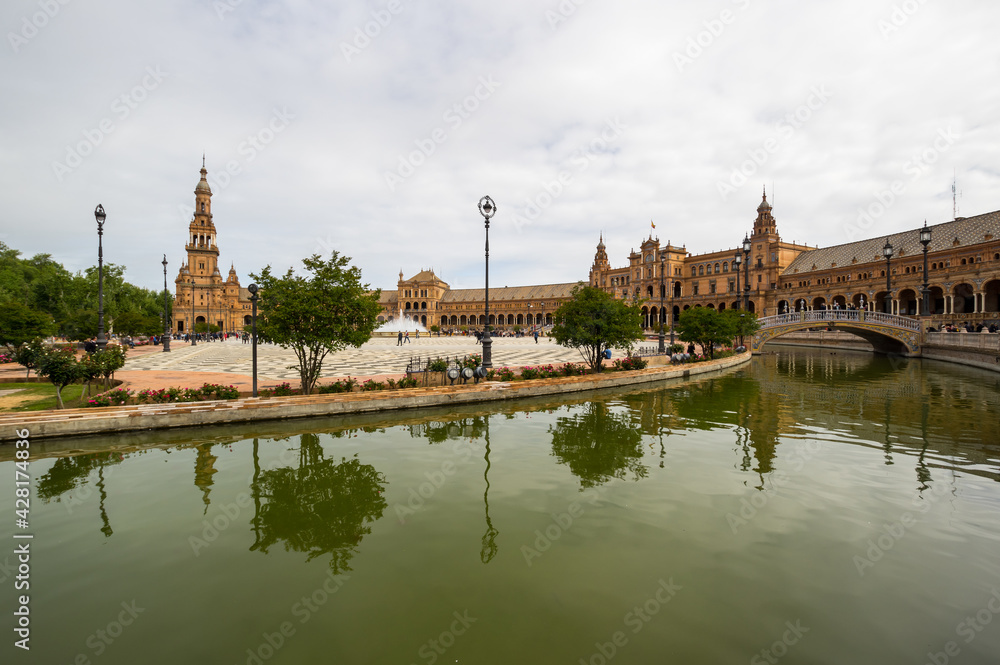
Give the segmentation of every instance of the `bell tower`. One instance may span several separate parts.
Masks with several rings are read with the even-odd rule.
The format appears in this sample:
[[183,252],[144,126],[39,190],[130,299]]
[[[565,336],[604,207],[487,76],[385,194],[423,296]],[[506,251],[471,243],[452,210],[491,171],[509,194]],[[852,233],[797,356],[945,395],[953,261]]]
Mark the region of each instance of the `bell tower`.
[[779,240],[776,227],[776,222],[771,213],[772,209],[771,204],[766,200],[766,187],[763,192],[762,201],[757,209],[758,215],[754,222],[753,231],[754,238],[761,236],[773,236],[771,239]]

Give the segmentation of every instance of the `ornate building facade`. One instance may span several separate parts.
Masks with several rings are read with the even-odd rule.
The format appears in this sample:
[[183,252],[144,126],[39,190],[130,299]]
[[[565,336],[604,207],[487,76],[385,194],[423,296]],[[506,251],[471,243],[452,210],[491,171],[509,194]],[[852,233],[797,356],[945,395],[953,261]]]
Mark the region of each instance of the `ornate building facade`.
[[[396,290],[383,290],[380,302],[383,308],[377,320],[387,322],[400,320],[418,323],[427,328],[436,325],[442,330],[481,329],[487,322],[485,310],[485,289],[453,289],[430,270],[422,270],[407,280],[400,271]],[[514,287],[491,287],[489,324],[496,330],[513,330],[519,327],[527,330],[552,324],[555,310],[568,299],[575,283]]]
[[[920,242],[920,229],[824,248],[814,248],[781,240],[765,191],[749,236],[750,255],[737,248],[699,255],[689,255],[686,249],[649,237],[629,253],[627,266],[612,268],[601,236],[590,272],[589,283],[619,297],[641,303],[646,328],[693,307],[725,308],[743,307],[742,297],[749,282],[748,309],[764,316],[805,309],[862,307],[871,311],[886,311],[886,294],[892,314],[918,315],[923,282],[923,248]],[[932,307],[929,325],[936,323],[1000,319],[1000,211],[931,225],[932,239],[928,247],[929,287]],[[893,256],[888,265],[891,288],[886,291],[886,261],[883,251],[886,241],[893,247]],[[737,252],[743,262],[736,274]]]
[[179,269],[175,282],[175,298],[173,308],[173,329],[175,333],[185,334],[191,332],[193,326],[197,331],[203,331],[213,326],[222,331],[235,332],[242,331],[244,325],[251,324],[249,292],[241,286],[235,268],[231,265],[226,279],[222,278],[219,266],[219,250],[211,206],[212,193],[207,178],[207,171],[203,161],[200,180],[195,187],[195,210],[189,225],[188,239],[185,248],[187,260]]

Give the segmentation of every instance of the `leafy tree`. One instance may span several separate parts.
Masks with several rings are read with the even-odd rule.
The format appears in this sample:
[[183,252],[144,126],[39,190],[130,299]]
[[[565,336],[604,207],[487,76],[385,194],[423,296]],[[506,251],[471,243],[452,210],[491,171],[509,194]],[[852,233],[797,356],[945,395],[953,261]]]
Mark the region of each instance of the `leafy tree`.
[[97,352],[92,355],[93,359],[98,365],[100,369],[100,374],[104,379],[103,383],[105,388],[110,388],[110,382],[113,377],[115,371],[124,366],[126,358],[127,352],[124,346],[108,344],[103,350]]
[[14,354],[14,361],[26,368],[26,379],[30,376],[31,370],[37,368],[46,351],[42,343],[41,339],[37,338],[30,342],[19,347]]
[[551,332],[552,337],[561,345],[577,349],[594,372],[601,372],[605,351],[612,347],[630,349],[636,341],[642,339],[641,312],[639,306],[615,299],[605,291],[581,283],[573,289],[571,299],[562,304],[556,312],[554,318],[555,323]]
[[58,349],[52,349],[44,354],[40,361],[38,369],[39,375],[47,377],[56,386],[57,408],[61,409],[65,408],[61,397],[61,390],[66,386],[78,380],[81,375],[78,363],[72,350]]
[[646,477],[649,469],[642,463],[643,456],[642,431],[626,414],[616,413],[603,402],[589,402],[579,409],[574,409],[572,416],[560,417],[551,429],[553,454],[560,462],[568,465],[570,469],[579,479],[583,488],[597,487],[613,478],[624,479],[629,473],[636,480]]
[[296,275],[290,268],[283,277],[275,277],[268,265],[257,275],[250,275],[260,287],[258,309],[258,338],[294,350],[299,364],[290,368],[299,370],[302,394],[311,394],[322,368],[323,358],[348,346],[359,347],[370,338],[378,323],[376,318],[381,309],[379,303],[380,291],[362,283],[360,269],[349,264],[350,258],[333,251],[330,259],[325,261],[318,255],[304,259],[303,264],[312,275],[305,277]]
[[676,327],[681,340],[698,344],[713,358],[715,346],[730,344],[735,336],[735,324],[733,317],[719,312],[712,308],[696,307],[682,312]]
[[10,353],[16,354],[18,349],[35,339],[48,336],[56,330],[51,316],[42,312],[38,312],[17,301],[0,302],[0,344],[8,349]]
[[760,324],[756,313],[752,312],[739,311],[732,309],[724,310],[724,315],[732,320],[732,324],[734,333],[734,337],[738,338],[740,345],[745,345],[745,338],[754,335],[760,328]]
[[78,362],[79,366],[80,378],[84,383],[84,390],[81,396],[81,401],[85,396],[89,396],[92,382],[103,375],[103,367],[101,362],[95,357],[99,353],[87,353]]

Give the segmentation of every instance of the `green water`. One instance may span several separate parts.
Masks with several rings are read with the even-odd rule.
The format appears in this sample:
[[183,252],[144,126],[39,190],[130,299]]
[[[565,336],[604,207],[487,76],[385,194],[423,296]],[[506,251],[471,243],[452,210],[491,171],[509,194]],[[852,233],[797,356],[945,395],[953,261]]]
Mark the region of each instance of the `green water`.
[[[955,366],[842,353],[782,349],[728,374],[628,393],[593,393],[560,401],[525,401],[486,410],[464,409],[169,432],[111,439],[32,443],[30,529],[13,528],[14,448],[0,449],[0,498],[11,509],[0,524],[4,664],[472,663],[997,663],[1000,649],[1000,375]],[[14,647],[15,534],[31,532],[30,653]]]

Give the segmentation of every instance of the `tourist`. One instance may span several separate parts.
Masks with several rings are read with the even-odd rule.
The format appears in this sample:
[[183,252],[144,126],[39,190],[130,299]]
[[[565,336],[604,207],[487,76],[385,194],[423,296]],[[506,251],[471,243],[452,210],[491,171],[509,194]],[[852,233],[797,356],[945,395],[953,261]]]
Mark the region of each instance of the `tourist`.
[[409,333],[410,332],[406,331],[404,337],[404,343],[410,343]]
[[534,341],[537,345],[538,342],[539,334],[537,330],[533,333]]
[[402,346],[403,342],[403,332],[399,330],[397,337],[397,346]]

